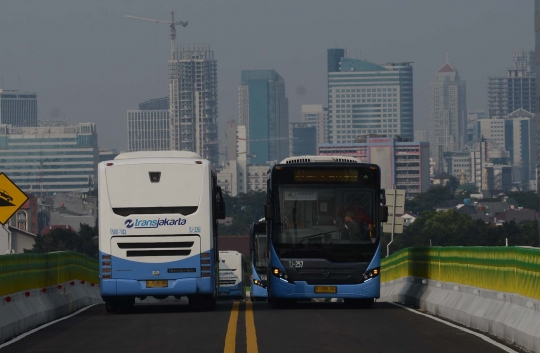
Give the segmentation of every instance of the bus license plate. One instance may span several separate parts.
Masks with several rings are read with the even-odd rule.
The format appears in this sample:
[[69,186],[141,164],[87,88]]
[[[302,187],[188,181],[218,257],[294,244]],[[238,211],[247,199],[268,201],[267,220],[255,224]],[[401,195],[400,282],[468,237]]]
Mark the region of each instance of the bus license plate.
[[317,293],[337,293],[337,287],[335,286],[315,286],[314,288],[314,292]]
[[146,287],[149,288],[164,287],[168,287],[168,281],[166,280],[148,280],[150,281],[146,281]]

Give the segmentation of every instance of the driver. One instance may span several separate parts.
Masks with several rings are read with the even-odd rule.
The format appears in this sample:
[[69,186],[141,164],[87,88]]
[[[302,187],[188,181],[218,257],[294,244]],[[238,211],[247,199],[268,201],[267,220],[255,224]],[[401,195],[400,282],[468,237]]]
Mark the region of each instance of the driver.
[[334,225],[340,230],[345,237],[351,240],[358,240],[361,238],[361,234],[359,225],[354,221],[353,216],[354,218],[354,213],[350,211],[346,211],[344,215],[345,225],[338,225],[335,219],[333,221]]

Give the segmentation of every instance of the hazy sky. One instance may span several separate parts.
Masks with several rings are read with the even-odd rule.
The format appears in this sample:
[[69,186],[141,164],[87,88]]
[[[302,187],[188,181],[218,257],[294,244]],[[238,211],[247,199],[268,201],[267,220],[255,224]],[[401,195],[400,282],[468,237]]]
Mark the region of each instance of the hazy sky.
[[0,0],[0,71],[5,89],[19,89],[38,92],[38,119],[64,117],[71,123],[92,121],[97,123],[100,148],[127,149],[126,110],[138,108],[138,102],[168,95],[167,62],[170,55],[169,29],[167,25],[127,19],[124,14],[168,20],[173,9],[179,20],[189,21],[188,27],[177,29],[177,43],[189,44],[198,43],[210,45],[218,62],[220,140],[224,142],[223,123],[238,116],[238,89],[241,69],[275,69],[285,78],[291,121],[298,121],[302,104],[326,104],[326,48],[347,47],[349,56],[380,63],[395,61],[414,61],[414,96],[415,130],[427,129],[429,84],[448,53],[450,62],[467,82],[467,109],[485,109],[487,105],[487,77],[504,76],[511,63],[513,51],[534,49],[534,1],[514,0],[348,0],[317,1],[313,0],[274,0],[270,1],[210,0],[173,1],[169,0],[94,0],[88,1],[66,0]]

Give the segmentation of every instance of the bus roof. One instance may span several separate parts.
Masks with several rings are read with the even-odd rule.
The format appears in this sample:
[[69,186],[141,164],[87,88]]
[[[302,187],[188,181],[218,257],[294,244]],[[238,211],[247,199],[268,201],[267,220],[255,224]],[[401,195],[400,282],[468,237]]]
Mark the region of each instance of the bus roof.
[[344,156],[311,156],[307,155],[305,156],[290,157],[281,161],[280,164],[293,164],[300,163],[333,162],[357,163],[361,161],[354,157]]
[[136,152],[128,152],[120,154],[113,159],[118,160],[127,159],[144,158],[175,158],[198,159],[203,158],[198,154],[194,152],[186,151],[138,151]]

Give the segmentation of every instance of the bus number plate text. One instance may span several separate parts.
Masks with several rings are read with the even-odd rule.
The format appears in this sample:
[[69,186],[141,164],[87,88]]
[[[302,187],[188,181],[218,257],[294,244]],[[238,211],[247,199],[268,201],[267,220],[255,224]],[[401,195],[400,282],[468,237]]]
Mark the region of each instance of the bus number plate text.
[[337,293],[337,287],[335,286],[315,286],[314,288],[314,292],[317,293]]
[[148,288],[167,287],[168,287],[168,281],[166,280],[150,280],[146,281],[146,287]]

